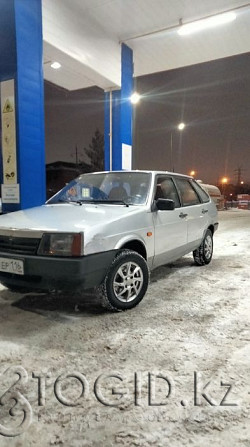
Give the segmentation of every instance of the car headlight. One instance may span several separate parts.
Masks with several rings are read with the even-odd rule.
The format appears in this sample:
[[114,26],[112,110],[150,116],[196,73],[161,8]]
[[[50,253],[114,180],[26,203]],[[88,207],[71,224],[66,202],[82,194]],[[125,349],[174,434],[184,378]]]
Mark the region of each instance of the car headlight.
[[54,256],[63,256],[67,257],[74,256],[83,256],[83,233],[44,233],[39,246],[38,253],[39,255]]

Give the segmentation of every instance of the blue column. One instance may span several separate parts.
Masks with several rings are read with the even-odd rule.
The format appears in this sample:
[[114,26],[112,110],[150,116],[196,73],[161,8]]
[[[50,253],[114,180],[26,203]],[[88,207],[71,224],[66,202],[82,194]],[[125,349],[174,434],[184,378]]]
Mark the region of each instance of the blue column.
[[129,145],[132,145],[132,112],[133,112],[131,100],[130,99],[133,92],[133,53],[131,49],[126,45],[122,43],[122,65],[121,72],[122,76],[121,89],[121,143]]
[[[105,93],[105,169],[120,170],[123,168],[122,161],[122,152],[124,149],[123,145],[132,146],[132,120],[133,112],[130,98],[133,92],[133,51],[126,45],[122,43],[121,52],[121,90],[117,90]],[[112,126],[111,130],[112,136],[112,166],[110,166],[110,94],[112,98]]]
[[[20,203],[3,203],[3,211],[7,212],[39,205],[45,202],[45,160],[44,137],[44,97],[43,74],[42,43],[42,23],[41,0],[9,0],[1,3],[0,27],[2,32],[2,24],[9,31],[1,33],[0,56],[0,81],[14,79],[15,87],[16,129],[17,182],[20,186]],[[6,50],[8,53],[5,59]]]

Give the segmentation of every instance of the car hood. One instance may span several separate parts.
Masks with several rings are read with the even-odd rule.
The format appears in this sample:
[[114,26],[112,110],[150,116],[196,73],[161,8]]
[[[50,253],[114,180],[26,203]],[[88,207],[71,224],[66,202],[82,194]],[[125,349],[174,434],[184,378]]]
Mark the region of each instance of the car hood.
[[0,234],[2,229],[30,230],[34,231],[73,232],[80,232],[98,225],[107,224],[119,220],[127,215],[136,214],[140,213],[145,208],[141,206],[128,206],[113,204],[70,204],[57,204],[45,205],[25,210],[15,212],[0,216]]

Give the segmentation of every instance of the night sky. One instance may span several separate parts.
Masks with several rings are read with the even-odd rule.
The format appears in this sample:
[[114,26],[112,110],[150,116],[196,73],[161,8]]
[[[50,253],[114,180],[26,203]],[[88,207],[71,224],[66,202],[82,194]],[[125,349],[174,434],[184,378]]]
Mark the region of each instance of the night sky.
[[61,88],[45,82],[45,132],[46,154],[46,162],[48,163],[60,160],[61,161],[75,162],[75,149],[77,145],[79,158],[82,161],[88,161],[84,154],[84,147],[88,146],[97,127],[104,134],[104,91],[96,87],[70,92]]
[[[137,78],[135,82],[136,89],[143,97],[135,109],[134,118],[134,154],[133,169],[171,169],[170,152],[171,131],[173,136],[174,167],[176,172],[187,173],[192,169],[197,170],[197,177],[208,183],[215,183],[224,175],[228,176],[233,184],[236,180],[233,170],[243,167],[243,180],[250,182],[250,53],[247,54]],[[97,88],[93,88],[72,92],[67,92],[45,83],[46,136],[46,148],[47,162],[59,160],[74,161],[75,145],[80,153],[82,148],[88,145],[97,126],[103,133],[104,117],[103,91]],[[179,122],[184,122],[186,126],[182,133],[176,128]]]

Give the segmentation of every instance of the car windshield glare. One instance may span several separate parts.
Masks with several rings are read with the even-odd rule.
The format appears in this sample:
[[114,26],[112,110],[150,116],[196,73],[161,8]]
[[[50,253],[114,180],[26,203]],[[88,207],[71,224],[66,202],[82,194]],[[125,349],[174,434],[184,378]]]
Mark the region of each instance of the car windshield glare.
[[148,197],[151,181],[151,174],[144,172],[106,172],[102,173],[83,174],[76,179],[72,181],[50,199],[46,203],[51,204],[66,202],[87,203],[97,202],[96,203],[120,204],[133,205],[144,205],[146,202]]

